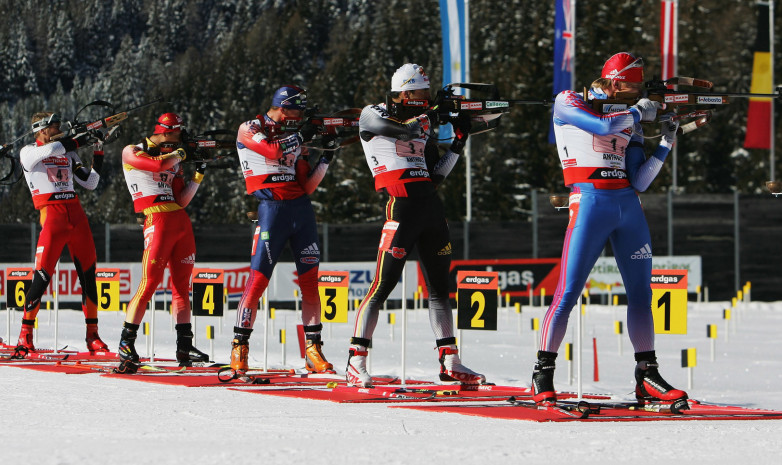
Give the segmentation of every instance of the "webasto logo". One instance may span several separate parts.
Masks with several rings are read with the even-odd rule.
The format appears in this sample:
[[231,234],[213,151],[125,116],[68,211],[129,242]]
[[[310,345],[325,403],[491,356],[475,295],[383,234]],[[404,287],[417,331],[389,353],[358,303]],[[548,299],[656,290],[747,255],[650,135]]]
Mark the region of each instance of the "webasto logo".
[[723,97],[715,96],[716,97],[706,96],[698,96],[697,99],[697,103],[702,104],[723,104]]

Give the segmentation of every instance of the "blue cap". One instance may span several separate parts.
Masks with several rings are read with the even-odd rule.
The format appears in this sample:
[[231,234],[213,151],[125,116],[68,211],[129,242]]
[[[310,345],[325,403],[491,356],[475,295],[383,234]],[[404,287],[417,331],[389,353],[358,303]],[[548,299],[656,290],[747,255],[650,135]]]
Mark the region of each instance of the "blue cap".
[[272,99],[272,106],[276,107],[300,110],[306,109],[307,100],[306,99],[306,90],[296,86],[284,86],[277,89]]

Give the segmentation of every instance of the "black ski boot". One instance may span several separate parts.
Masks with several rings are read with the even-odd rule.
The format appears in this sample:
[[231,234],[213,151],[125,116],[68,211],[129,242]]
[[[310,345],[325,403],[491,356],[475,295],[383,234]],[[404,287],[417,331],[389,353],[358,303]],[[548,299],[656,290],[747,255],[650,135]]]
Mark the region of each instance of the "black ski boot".
[[538,404],[551,405],[556,404],[556,393],[553,382],[555,366],[555,360],[558,354],[554,352],[538,351],[538,359],[534,367],[531,386],[534,402]]
[[135,342],[137,337],[138,325],[125,322],[123,326],[118,352],[120,363],[114,372],[124,374],[135,374],[140,366],[140,360],[135,348]]
[[671,410],[675,413],[681,410],[685,410],[689,408],[687,401],[688,397],[686,392],[674,388],[663,379],[658,370],[658,365],[654,351],[635,353],[635,359],[637,363],[635,370],[636,388],[636,397],[639,403],[643,404],[660,402],[671,403]]
[[195,348],[192,343],[193,337],[192,326],[189,322],[185,324],[177,324],[175,327],[177,333],[176,348],[176,358],[179,363],[179,366],[192,366],[193,362],[201,363],[209,361],[209,356]]

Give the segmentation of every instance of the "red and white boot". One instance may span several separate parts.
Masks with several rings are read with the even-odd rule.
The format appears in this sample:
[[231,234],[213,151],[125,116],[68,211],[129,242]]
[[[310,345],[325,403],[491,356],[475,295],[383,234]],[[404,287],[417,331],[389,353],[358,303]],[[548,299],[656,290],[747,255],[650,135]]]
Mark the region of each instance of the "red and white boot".
[[30,352],[35,351],[35,347],[33,341],[35,321],[23,319],[19,337],[16,348],[15,347],[13,358],[24,358]]
[[349,349],[349,356],[346,371],[346,378],[348,385],[362,387],[372,387],[372,379],[366,368],[366,364],[368,353],[367,348],[363,346],[355,345]]
[[463,384],[474,385],[481,384],[485,384],[486,380],[484,375],[477,373],[466,367],[461,363],[456,345],[447,345],[438,347],[440,366],[440,372],[439,377],[441,381],[459,382]]

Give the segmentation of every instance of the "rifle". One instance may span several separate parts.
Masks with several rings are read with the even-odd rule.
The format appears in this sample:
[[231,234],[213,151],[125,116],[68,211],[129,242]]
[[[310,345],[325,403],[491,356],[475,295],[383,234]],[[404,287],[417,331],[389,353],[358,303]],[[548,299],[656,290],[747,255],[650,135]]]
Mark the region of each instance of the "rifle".
[[236,150],[236,132],[228,130],[220,129],[215,130],[205,131],[200,134],[191,135],[188,131],[182,129],[182,142],[176,145],[175,149],[180,147],[184,148],[188,155],[185,162],[208,162],[220,159],[227,155],[218,152],[222,150]]
[[[361,108],[350,108],[338,111],[329,115],[316,114],[320,108],[316,107],[305,111],[303,118],[290,118],[280,123],[267,123],[262,115],[257,116],[264,132],[269,138],[299,132],[306,123],[316,127],[316,136],[335,136],[343,139],[335,150],[358,141],[359,116],[361,112]],[[327,150],[322,148],[307,146],[314,149]]]
[[[644,90],[640,96],[623,92],[616,93],[615,97],[607,99],[592,99],[592,105],[594,110],[600,113],[608,113],[625,110],[636,103],[642,96],[665,105],[658,112],[658,116],[672,112],[676,113],[673,119],[697,118],[695,120],[680,126],[677,134],[685,134],[705,125],[709,122],[713,110],[716,106],[729,104],[731,98],[779,98],[782,92],[782,86],[776,88],[776,92],[771,94],[743,93],[713,93],[713,83],[707,80],[687,77],[674,77],[666,80],[653,79],[644,83]],[[686,109],[685,113],[678,112]],[[677,88],[668,88],[675,85]]]
[[[472,123],[470,134],[477,134],[492,130],[498,127],[501,116],[506,113],[510,112],[510,107],[514,105],[551,105],[554,100],[535,100],[501,99],[496,85],[484,83],[450,83],[438,91],[431,109],[438,113],[439,124],[445,124],[455,120],[462,113],[466,113],[470,116]],[[467,89],[480,94],[482,98],[467,97],[455,94],[455,88]]]
[[[62,133],[55,136],[51,140],[58,140],[63,138],[70,137],[88,132],[105,144],[113,142],[119,137],[118,128],[118,124],[128,118],[128,113],[138,110],[162,101],[164,100],[159,97],[153,100],[131,108],[121,112],[116,112],[112,104],[103,100],[96,100],[85,105],[77,112],[72,121],[64,121],[61,125]],[[80,121],[79,116],[82,112],[91,107],[104,107],[109,110],[110,116],[90,121]]]

